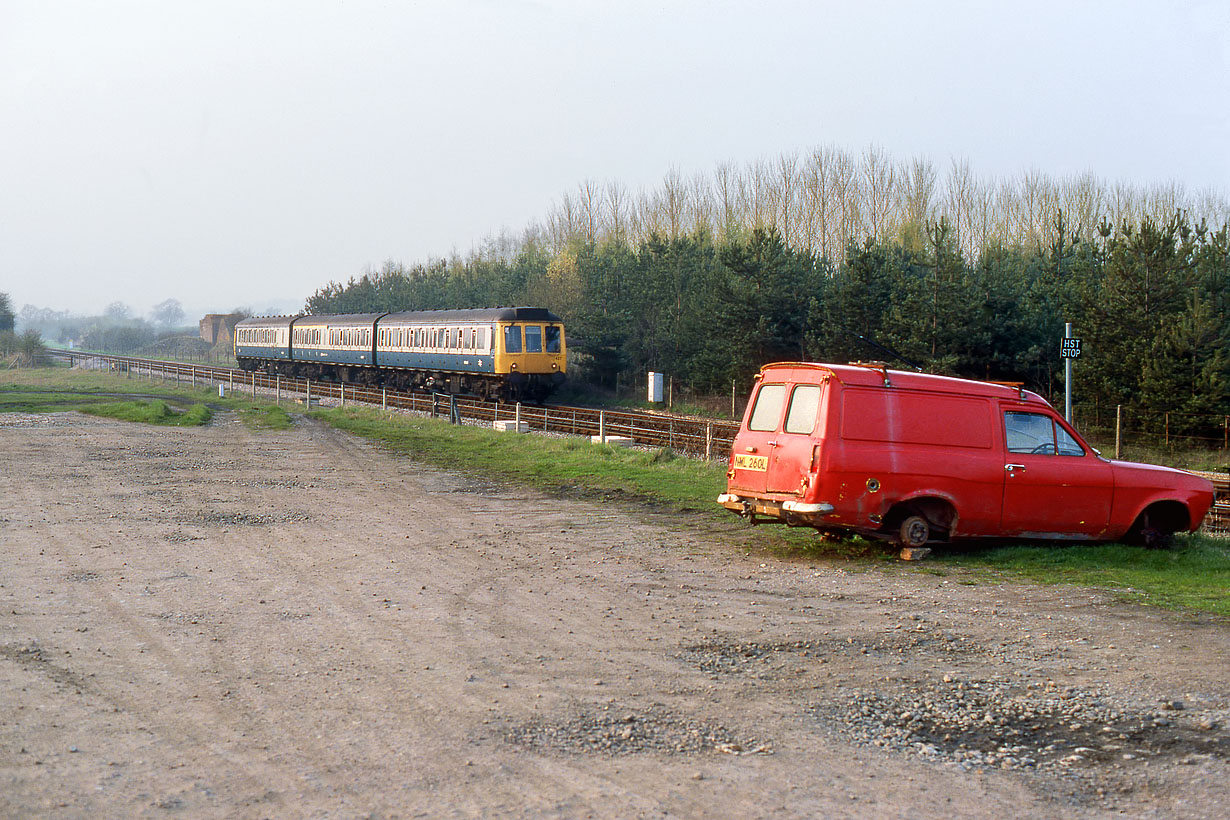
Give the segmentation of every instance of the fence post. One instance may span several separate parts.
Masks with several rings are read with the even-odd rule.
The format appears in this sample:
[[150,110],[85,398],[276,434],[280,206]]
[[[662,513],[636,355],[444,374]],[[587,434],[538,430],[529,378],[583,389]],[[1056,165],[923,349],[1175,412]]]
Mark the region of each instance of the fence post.
[[515,406],[515,426],[514,428],[516,432],[520,433],[521,413],[521,403],[517,402]]
[[605,444],[606,435],[605,434],[605,411],[600,411],[599,420],[599,433],[600,443]]
[[280,405],[280,375],[275,375],[275,404]]
[[196,387],[196,370],[195,365],[191,367],[192,388],[195,389]]
[[705,461],[711,460],[712,454],[712,446],[713,438],[712,423],[707,423],[706,426],[705,449]]
[[306,388],[305,409],[310,411],[311,401],[311,383],[310,378],[306,380]]
[[256,396],[256,372],[254,371],[252,372],[251,387],[251,396],[254,400]]
[[382,387],[382,410],[387,410],[387,387]]
[[1121,414],[1122,406],[1117,404],[1116,409],[1115,442],[1115,459],[1121,459]]
[[344,381],[340,383],[340,406],[344,408],[345,406],[345,386]]

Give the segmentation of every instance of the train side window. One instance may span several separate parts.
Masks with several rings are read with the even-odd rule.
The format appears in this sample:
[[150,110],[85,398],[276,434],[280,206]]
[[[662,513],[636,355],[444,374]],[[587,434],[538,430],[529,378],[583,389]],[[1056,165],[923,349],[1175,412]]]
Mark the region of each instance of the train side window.
[[527,353],[541,353],[543,349],[542,342],[542,327],[537,325],[527,325],[525,328],[525,348]]
[[763,384],[757,394],[748,426],[749,430],[756,431],[775,431],[783,411],[786,392],[786,386],[782,384]]
[[545,329],[545,351],[548,353],[559,353],[561,349],[561,335],[559,326],[548,325]]
[[522,353],[522,344],[521,327],[516,325],[510,325],[505,327],[504,340],[506,353]]

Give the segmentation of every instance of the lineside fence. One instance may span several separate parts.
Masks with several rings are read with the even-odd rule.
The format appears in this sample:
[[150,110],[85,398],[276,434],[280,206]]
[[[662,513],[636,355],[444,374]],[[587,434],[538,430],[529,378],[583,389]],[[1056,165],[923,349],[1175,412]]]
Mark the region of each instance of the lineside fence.
[[493,426],[495,422],[509,422],[515,429],[593,437],[612,441],[629,440],[639,445],[662,447],[684,455],[722,461],[727,461],[739,423],[654,412],[629,412],[567,406],[512,405],[444,394],[426,394],[291,378],[220,367],[70,351],[53,351],[57,356],[74,362],[93,362],[93,366],[124,372],[135,378],[196,387],[221,386],[232,395],[273,393],[275,401],[298,400],[310,406],[324,400],[344,406],[349,403],[421,413],[465,423]]
[[[517,430],[629,440],[639,445],[665,448],[684,455],[720,461],[728,460],[738,426],[737,422],[697,418],[661,412],[628,412],[566,406],[510,405],[443,394],[424,394],[274,376],[222,367],[52,349],[48,354],[101,368],[124,372],[133,377],[196,387],[222,386],[231,394],[265,395],[272,392],[276,402],[284,397],[311,406],[325,399],[344,406],[348,403],[415,412],[463,423],[491,426],[500,421]],[[1073,413],[1084,429],[1104,439],[1113,435],[1118,452],[1136,445],[1157,448],[1158,436],[1150,427],[1160,425],[1163,447],[1196,446],[1228,452],[1230,426],[1222,426],[1223,438],[1219,443],[1208,424],[1222,418],[1222,425],[1230,425],[1230,418],[1170,413],[1133,413],[1125,425],[1123,410],[1118,413],[1118,425],[1102,426],[1100,415],[1082,413],[1079,405]],[[1215,483],[1216,500],[1202,530],[1211,535],[1230,537],[1230,473],[1193,471]]]

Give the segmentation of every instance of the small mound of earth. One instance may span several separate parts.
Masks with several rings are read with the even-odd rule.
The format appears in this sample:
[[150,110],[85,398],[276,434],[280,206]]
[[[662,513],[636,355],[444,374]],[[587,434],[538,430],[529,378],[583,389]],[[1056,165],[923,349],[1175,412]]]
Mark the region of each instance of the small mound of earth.
[[696,754],[717,752],[731,754],[769,753],[769,747],[762,742],[738,737],[735,732],[720,724],[687,718],[656,705],[642,711],[616,710],[607,707],[579,713],[559,720],[541,719],[505,726],[499,734],[509,744],[539,751],[572,754],[627,755],[632,754]]

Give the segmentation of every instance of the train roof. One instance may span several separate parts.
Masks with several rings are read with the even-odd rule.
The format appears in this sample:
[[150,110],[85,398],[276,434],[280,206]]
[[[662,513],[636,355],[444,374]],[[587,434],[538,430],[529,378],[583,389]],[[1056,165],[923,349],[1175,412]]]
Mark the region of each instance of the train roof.
[[311,314],[302,316],[297,319],[297,326],[370,326],[386,314],[378,312],[374,313],[332,314],[321,314],[317,315]]
[[513,321],[537,321],[561,323],[561,318],[543,307],[513,307],[446,310],[329,314],[304,314],[252,317],[239,321],[236,326],[251,327],[287,327],[294,323],[303,326],[339,325],[350,326],[370,325],[381,319],[382,323],[401,324],[426,324]]
[[393,323],[438,323],[463,322],[526,321],[562,322],[560,318],[545,308],[537,307],[503,307],[474,309],[417,311],[409,311],[390,313],[383,321]]
[[246,328],[257,327],[272,327],[276,328],[289,327],[295,320],[300,318],[303,314],[296,314],[292,315],[268,316],[249,317],[236,322],[236,327],[242,327]]

